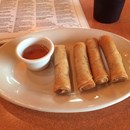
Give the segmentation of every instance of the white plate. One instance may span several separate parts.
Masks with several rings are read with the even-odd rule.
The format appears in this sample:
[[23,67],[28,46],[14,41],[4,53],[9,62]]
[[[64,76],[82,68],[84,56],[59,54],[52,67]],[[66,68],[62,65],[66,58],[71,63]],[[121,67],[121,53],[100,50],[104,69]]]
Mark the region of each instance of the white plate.
[[80,112],[97,110],[103,108],[110,106],[123,100],[130,95],[130,81],[109,85],[103,87],[99,87],[91,91],[82,94],[78,93],[74,93],[71,95],[63,96],[59,96],[53,93],[54,73],[53,64],[50,65],[49,68],[44,71],[38,72],[32,72],[26,69],[26,66],[16,58],[15,51],[16,45],[23,39],[30,36],[34,36],[38,37],[45,36],[49,37],[54,42],[59,44],[64,43],[66,44],[72,42],[80,41],[84,41],[87,39],[85,38],[94,37],[98,38],[102,35],[107,34],[112,36],[116,42],[117,46],[119,50],[122,55],[124,64],[130,78],[130,42],[124,38],[114,34],[107,32],[99,30],[93,29],[58,29],[60,30],[43,31],[34,33],[19,39],[16,39],[6,44],[0,48],[0,93],[2,97],[11,102],[18,105],[32,109],[40,111],[55,112]]

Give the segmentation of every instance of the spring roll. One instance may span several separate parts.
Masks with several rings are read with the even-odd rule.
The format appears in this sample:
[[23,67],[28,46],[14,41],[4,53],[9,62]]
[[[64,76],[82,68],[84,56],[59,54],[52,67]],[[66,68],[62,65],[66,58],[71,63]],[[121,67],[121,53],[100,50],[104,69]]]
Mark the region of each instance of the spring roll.
[[84,42],[79,42],[75,44],[74,47],[73,54],[74,52],[74,62],[76,74],[77,88],[78,86],[79,91],[83,92],[84,91],[92,88],[95,87],[95,84],[92,78],[91,72],[90,71],[89,64],[86,52],[86,47]]
[[55,47],[54,56],[54,60],[55,76],[55,81],[54,88],[54,92],[58,94],[66,94],[70,92],[71,91],[71,87],[69,75],[69,65],[67,57],[66,49],[64,45],[56,45]]
[[96,84],[103,84],[108,82],[108,75],[105,69],[100,53],[97,39],[91,38],[89,39],[87,39],[86,44],[88,55],[89,60],[90,64],[93,77]]
[[100,39],[99,45],[100,45],[103,51],[106,58],[106,62],[107,61],[110,73],[110,78],[111,82],[116,82],[123,81],[128,79],[128,76],[123,65],[122,58],[119,52],[116,47],[114,40],[113,41],[112,37],[105,35],[106,36],[102,36]]

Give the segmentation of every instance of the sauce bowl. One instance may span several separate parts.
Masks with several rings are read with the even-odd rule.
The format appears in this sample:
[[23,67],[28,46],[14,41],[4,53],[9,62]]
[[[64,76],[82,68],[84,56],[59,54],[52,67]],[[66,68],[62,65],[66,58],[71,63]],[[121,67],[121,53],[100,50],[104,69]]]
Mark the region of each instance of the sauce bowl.
[[[54,45],[52,41],[48,38],[46,37],[42,38],[34,37],[30,37],[26,39],[25,39],[18,44],[16,48],[16,54],[19,59],[26,64],[27,68],[33,71],[39,71],[45,69],[47,67],[52,55],[54,51]],[[47,48],[48,50],[47,54],[39,58],[40,57],[33,59],[28,59],[24,57],[23,56],[24,51],[28,48],[34,44],[40,44],[38,45],[43,46]]]

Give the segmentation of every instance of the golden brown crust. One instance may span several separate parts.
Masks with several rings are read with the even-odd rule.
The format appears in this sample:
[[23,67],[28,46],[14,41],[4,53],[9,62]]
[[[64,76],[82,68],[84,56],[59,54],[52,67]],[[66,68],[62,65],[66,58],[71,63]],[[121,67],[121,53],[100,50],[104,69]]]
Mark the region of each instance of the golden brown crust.
[[104,35],[106,36],[102,36],[100,39],[99,45],[100,45],[103,51],[106,58],[106,62],[107,61],[110,73],[110,78],[111,82],[116,82],[123,81],[128,79],[128,76],[125,70],[122,60],[122,58],[119,52],[116,47],[114,40],[113,41],[112,37],[108,36]]
[[65,94],[70,92],[71,91],[71,87],[69,75],[69,66],[67,56],[66,50],[64,45],[59,45],[55,46],[54,56],[54,60],[55,74],[55,79],[54,92],[56,92],[58,94]]
[[89,64],[86,52],[86,48],[85,43],[81,42],[79,42],[75,44],[74,48],[73,52],[74,50],[74,62],[76,74],[76,78],[77,84],[78,89],[82,92],[82,91],[90,89],[96,86],[95,85],[95,84],[92,78],[91,72],[90,71]]
[[103,84],[108,82],[108,75],[105,69],[100,53],[97,39],[91,38],[89,38],[88,40],[87,38],[86,45],[89,59],[92,72],[93,77],[96,84]]

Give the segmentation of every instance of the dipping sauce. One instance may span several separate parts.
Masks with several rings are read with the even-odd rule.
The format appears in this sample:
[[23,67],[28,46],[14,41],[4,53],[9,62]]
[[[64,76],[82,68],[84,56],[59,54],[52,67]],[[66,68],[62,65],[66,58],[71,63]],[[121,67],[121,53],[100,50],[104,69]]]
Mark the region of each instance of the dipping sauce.
[[42,57],[46,55],[49,51],[49,50],[46,46],[38,44],[34,44],[28,47],[23,51],[23,56],[22,54],[23,58],[30,59],[37,59]]

